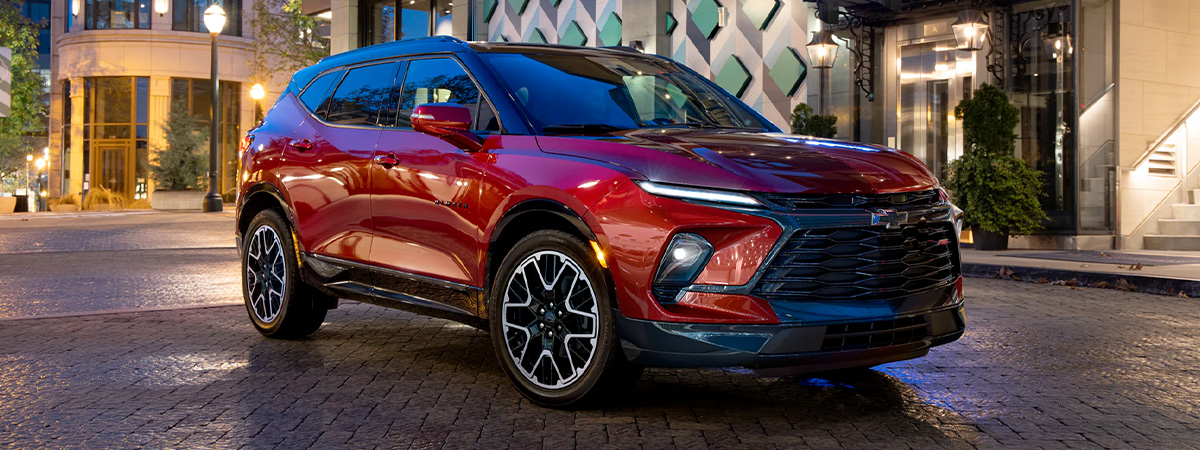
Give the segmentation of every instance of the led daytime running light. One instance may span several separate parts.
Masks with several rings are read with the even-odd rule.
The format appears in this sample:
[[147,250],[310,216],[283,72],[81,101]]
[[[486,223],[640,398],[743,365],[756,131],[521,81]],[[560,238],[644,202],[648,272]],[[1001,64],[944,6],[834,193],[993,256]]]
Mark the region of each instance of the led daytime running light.
[[682,199],[731,204],[743,206],[762,207],[762,203],[752,197],[741,193],[711,190],[659,184],[647,181],[638,181],[637,184],[648,193],[661,196]]

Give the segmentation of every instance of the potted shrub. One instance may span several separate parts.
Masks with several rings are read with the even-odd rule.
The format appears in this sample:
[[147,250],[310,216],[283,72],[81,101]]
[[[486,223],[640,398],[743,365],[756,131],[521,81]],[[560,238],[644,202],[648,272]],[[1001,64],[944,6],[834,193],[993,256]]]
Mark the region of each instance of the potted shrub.
[[162,128],[165,135],[166,147],[159,150],[150,165],[155,184],[151,199],[152,209],[167,210],[200,210],[205,194],[203,190],[207,166],[204,150],[208,143],[207,133],[196,117],[190,113],[185,102],[175,101]]
[[83,200],[83,208],[89,210],[113,210],[124,209],[126,199],[120,194],[101,186],[95,186],[90,189]]
[[814,111],[808,104],[800,103],[794,108],[791,120],[791,133],[793,134],[825,138],[833,138],[836,134],[837,130],[836,126],[837,118],[834,114],[826,116],[817,114]]
[[49,207],[52,212],[74,212],[79,210],[80,206],[80,202],[79,197],[73,193],[63,197],[50,199],[48,202]]
[[1007,250],[1008,236],[1029,234],[1039,229],[1047,218],[1040,203],[1042,173],[1014,155],[1016,137],[1013,130],[1019,122],[1019,110],[1010,103],[1006,93],[993,86],[984,83],[974,94],[972,98],[961,101],[955,109],[955,117],[962,122],[966,147],[964,155],[950,164],[948,178],[944,184],[951,193],[954,203],[963,210],[965,222],[972,226],[975,248],[982,250]]

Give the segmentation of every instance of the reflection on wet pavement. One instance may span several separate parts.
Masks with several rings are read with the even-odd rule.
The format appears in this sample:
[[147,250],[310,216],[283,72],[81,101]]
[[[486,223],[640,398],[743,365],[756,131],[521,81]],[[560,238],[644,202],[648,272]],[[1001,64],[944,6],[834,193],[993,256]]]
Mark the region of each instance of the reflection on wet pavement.
[[232,236],[233,218],[229,215],[135,213],[129,214],[82,215],[63,218],[37,218],[24,222],[7,219],[0,222],[0,319],[97,311],[236,303],[241,301],[237,253]]
[[761,378],[742,370],[650,370],[632,391],[602,408],[575,412],[542,409],[521,398],[498,369],[486,333],[436,319],[350,302],[331,312],[327,324],[309,340],[281,341],[262,338],[250,326],[244,308],[226,307],[6,322],[0,327],[0,446],[191,447],[201,446],[267,448],[342,447],[602,448],[819,447],[1102,447],[1191,448],[1200,434],[1200,374],[1194,368],[1200,357],[1200,311],[1192,300],[991,280],[967,280],[969,332],[962,340],[936,349],[926,358],[885,365],[870,371],[811,377]]

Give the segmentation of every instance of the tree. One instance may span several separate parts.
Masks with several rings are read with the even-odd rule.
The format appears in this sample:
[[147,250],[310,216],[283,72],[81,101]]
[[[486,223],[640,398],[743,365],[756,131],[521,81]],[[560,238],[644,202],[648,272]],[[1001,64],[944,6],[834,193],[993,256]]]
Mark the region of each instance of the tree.
[[800,103],[794,109],[791,120],[791,133],[795,134],[825,138],[831,138],[835,136],[837,131],[836,127],[837,117],[833,115],[824,116],[824,115],[815,114],[814,110],[808,104]]
[[1004,234],[1029,234],[1041,228],[1046,216],[1040,204],[1042,173],[1034,169],[1025,161],[1013,156],[1016,136],[1012,131],[1019,122],[1019,110],[1010,103],[1006,93],[993,86],[984,83],[971,99],[962,100],[955,108],[955,115],[963,124],[966,150],[964,155],[950,164],[950,176],[944,184],[952,193],[956,205],[964,210],[964,218],[967,223],[990,232]]
[[21,3],[9,0],[0,0],[0,46],[12,48],[11,110],[8,117],[0,117],[0,180],[11,186],[18,174],[22,174],[25,169],[25,156],[41,147],[28,133],[44,128],[46,115],[45,107],[42,101],[45,91],[44,79],[36,72],[38,56],[37,51],[38,30],[36,24],[21,15]]
[[204,178],[207,172],[206,149],[208,145],[208,134],[198,118],[189,111],[186,101],[181,99],[173,103],[166,122],[162,126],[167,145],[165,149],[160,149],[150,167],[156,183],[155,190],[199,190],[205,186]]
[[306,15],[301,12],[301,0],[262,0],[253,2],[254,18],[251,23],[255,37],[253,48],[255,56],[248,61],[256,80],[267,82],[276,74],[290,75],[298,70],[311,65],[330,54],[329,41],[318,36],[318,19]]

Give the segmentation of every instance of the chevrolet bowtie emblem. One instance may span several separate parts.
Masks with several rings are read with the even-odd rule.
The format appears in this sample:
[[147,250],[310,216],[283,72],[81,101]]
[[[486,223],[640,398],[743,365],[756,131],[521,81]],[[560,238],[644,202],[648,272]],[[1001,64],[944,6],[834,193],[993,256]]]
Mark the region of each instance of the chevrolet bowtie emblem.
[[872,225],[883,225],[889,229],[896,229],[908,223],[909,217],[908,212],[877,209],[872,211]]

